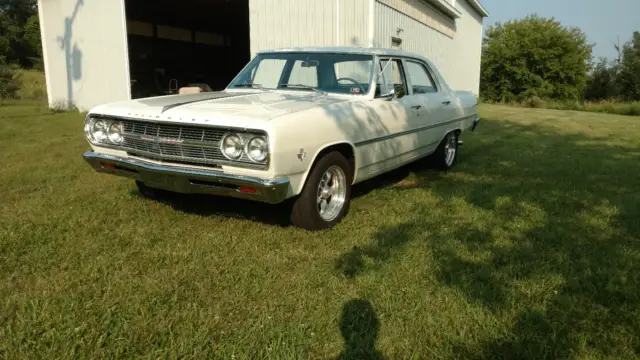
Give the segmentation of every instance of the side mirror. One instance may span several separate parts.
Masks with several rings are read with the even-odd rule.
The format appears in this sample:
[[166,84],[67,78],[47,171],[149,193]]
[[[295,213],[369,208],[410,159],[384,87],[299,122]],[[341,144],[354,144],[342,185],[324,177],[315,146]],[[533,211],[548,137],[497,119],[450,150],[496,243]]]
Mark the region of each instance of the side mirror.
[[380,97],[381,98],[389,101],[393,99],[394,98],[396,94],[395,89],[391,89],[390,91],[384,94],[381,94]]

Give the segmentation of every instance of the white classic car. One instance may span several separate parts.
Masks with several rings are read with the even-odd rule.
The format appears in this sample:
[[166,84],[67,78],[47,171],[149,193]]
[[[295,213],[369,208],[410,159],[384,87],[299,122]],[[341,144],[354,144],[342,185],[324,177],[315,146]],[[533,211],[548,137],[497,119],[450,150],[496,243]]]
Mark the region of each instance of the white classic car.
[[223,91],[154,97],[101,105],[90,110],[84,124],[85,134],[93,150],[82,155],[96,171],[134,178],[141,194],[152,196],[157,189],[183,193],[204,193],[248,199],[276,204],[290,199],[291,220],[294,225],[311,230],[326,229],[338,223],[348,211],[352,185],[430,155],[442,170],[452,168],[456,161],[460,136],[463,131],[474,130],[478,122],[477,99],[471,92],[451,90],[432,62],[416,54],[385,49],[328,47],[282,49],[258,53]]

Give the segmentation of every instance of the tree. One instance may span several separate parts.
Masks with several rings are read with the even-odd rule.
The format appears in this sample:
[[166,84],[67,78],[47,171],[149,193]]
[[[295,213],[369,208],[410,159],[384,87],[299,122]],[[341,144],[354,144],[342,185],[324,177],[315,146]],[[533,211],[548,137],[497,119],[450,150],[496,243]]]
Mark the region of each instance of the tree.
[[41,61],[41,48],[39,22],[37,12],[37,0],[0,0],[0,60],[18,64],[24,67],[31,67]]
[[620,89],[620,97],[629,101],[640,100],[640,32],[634,32],[632,39],[624,45],[622,52],[622,57],[619,64],[617,79]]
[[483,51],[481,65],[481,94],[483,98],[496,101],[523,100],[533,96],[562,100],[582,98],[587,82],[593,45],[586,43],[586,36],[580,29],[563,27],[557,20],[543,18],[533,14],[519,20],[509,21],[504,24],[498,23],[488,27],[483,42]]
[[598,61],[589,77],[585,93],[585,99],[590,100],[594,100],[611,99],[617,97],[619,92],[616,83],[616,73],[617,65],[609,66],[609,63],[606,58],[600,58],[599,63]]

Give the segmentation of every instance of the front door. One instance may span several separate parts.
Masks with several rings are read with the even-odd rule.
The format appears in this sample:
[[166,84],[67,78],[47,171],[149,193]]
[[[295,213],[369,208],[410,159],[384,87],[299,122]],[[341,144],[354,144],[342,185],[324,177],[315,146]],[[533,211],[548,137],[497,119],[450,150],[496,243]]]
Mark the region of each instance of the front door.
[[[412,95],[406,78],[403,61],[397,58],[382,58],[378,65],[381,72],[376,88],[376,98],[372,101],[371,112],[368,116],[369,130],[373,130],[374,134],[368,134],[372,140],[358,147],[358,156],[361,164],[360,175],[367,178],[397,166],[413,151],[418,144],[418,134],[413,131],[418,124],[421,117],[422,105],[421,100]],[[391,99],[381,97],[392,89],[396,92]]]

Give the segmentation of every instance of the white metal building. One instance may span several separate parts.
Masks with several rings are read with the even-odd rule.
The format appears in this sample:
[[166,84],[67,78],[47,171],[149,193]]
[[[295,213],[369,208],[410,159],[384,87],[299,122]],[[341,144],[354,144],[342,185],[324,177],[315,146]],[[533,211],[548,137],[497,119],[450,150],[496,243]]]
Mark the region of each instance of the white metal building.
[[207,84],[213,91],[223,88],[256,52],[266,49],[303,46],[354,46],[396,48],[421,54],[433,61],[454,89],[478,93],[483,19],[488,13],[477,0],[164,0],[38,0],[49,102],[51,106],[75,106],[83,110],[102,103],[175,92],[177,88],[191,84]]

